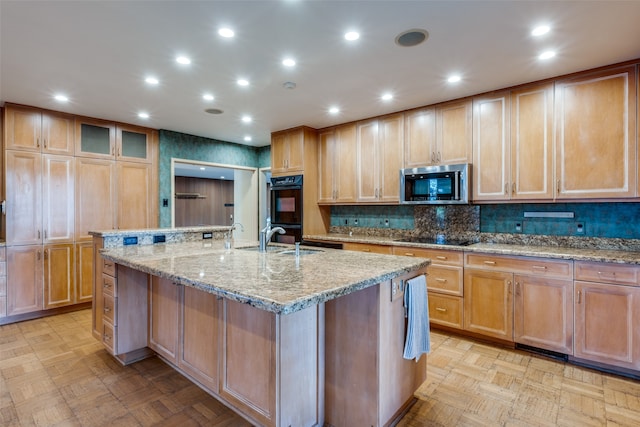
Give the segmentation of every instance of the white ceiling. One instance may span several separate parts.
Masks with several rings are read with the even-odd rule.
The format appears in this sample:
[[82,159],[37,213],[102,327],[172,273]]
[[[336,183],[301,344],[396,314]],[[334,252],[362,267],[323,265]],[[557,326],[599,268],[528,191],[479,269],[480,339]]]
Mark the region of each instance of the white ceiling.
[[[48,1],[0,0],[0,103],[12,102],[257,146],[269,145],[271,132],[303,124],[317,128],[393,112],[640,57],[640,1],[322,1],[300,0],[228,1]],[[409,48],[394,45],[394,39],[401,31],[423,28],[431,34],[425,43]],[[529,32],[538,23],[548,23],[553,30],[546,36],[535,40]],[[220,26],[231,26],[236,32],[235,39],[223,39],[216,34]],[[546,48],[557,49],[557,57],[544,63],[535,58]],[[351,28],[362,33],[358,41],[349,44],[342,35]],[[180,53],[192,57],[191,66],[179,66],[174,59]],[[280,62],[287,55],[298,60],[294,69],[285,69]],[[149,73],[159,77],[160,85],[150,88],[143,80]],[[60,91],[71,99],[66,105],[55,102],[51,97]],[[455,85],[446,84],[448,74],[461,73],[462,81]],[[385,104],[378,99],[383,91],[393,91],[395,99]],[[251,80],[249,88],[239,88],[234,81],[241,76]],[[329,105],[338,105],[342,111],[337,117],[326,113]],[[200,96],[208,90],[217,98],[208,104]],[[206,107],[223,109],[223,115],[205,114]],[[239,119],[244,113],[254,117],[248,126]],[[282,88],[286,81],[296,82],[296,90]],[[151,115],[146,121],[136,116],[142,109]],[[243,141],[245,134],[254,137],[250,144]]]

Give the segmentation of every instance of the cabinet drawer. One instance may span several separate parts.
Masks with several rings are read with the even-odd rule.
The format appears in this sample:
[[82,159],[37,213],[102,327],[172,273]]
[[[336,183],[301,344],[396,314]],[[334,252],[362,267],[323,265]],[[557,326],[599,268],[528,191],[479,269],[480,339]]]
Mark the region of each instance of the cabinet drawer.
[[471,253],[465,253],[465,266],[470,267],[487,270],[498,271],[504,271],[535,276],[569,279],[573,279],[573,261],[567,260],[554,260],[543,258],[515,257],[501,256]]
[[580,261],[575,263],[575,279],[580,280],[594,282],[603,282],[616,284],[635,285],[640,285],[640,267],[632,265],[616,264],[610,263],[584,262]]
[[103,320],[107,321],[112,325],[117,326],[115,319],[117,319],[115,312],[116,309],[115,298],[111,295],[104,294],[103,299]]
[[461,329],[463,328],[463,299],[459,297],[445,295],[429,292],[428,295],[429,315],[431,323]]
[[115,263],[112,261],[103,258],[103,273],[109,275],[113,277],[116,277],[116,272]]
[[107,295],[116,296],[117,296],[114,277],[110,276],[106,274],[102,274],[102,286],[103,294]]
[[366,252],[385,254],[392,254],[392,246],[370,244],[352,243],[343,243],[343,250],[348,250]]
[[444,293],[452,295],[463,296],[463,271],[462,267],[430,265],[427,270],[427,289],[434,292]]
[[413,256],[431,259],[432,264],[437,264],[461,266],[463,265],[463,252],[459,251],[442,250],[395,246],[392,251],[396,255]]
[[111,354],[115,354],[116,343],[115,342],[116,337],[115,330],[114,326],[105,321],[103,323],[103,327],[102,340],[103,344],[106,348]]

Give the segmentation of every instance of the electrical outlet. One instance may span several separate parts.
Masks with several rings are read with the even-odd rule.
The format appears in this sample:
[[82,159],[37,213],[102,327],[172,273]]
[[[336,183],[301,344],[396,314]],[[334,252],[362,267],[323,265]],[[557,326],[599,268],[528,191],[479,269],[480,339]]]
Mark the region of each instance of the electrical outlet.
[[389,221],[388,219],[385,219],[384,222],[385,227],[389,227],[390,226]]
[[358,225],[358,219],[356,219],[358,218],[354,219],[354,225]]
[[516,225],[515,226],[514,229],[516,233],[521,233],[522,231],[522,223],[518,222],[514,224]]
[[577,223],[576,226],[576,233],[579,234],[584,234],[584,224],[582,223]]

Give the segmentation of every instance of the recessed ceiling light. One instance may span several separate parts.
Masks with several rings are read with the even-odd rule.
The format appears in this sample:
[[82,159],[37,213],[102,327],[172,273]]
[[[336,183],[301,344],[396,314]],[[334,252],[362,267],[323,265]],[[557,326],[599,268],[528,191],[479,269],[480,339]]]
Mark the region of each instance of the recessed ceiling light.
[[206,170],[206,169],[207,168],[203,167],[198,168],[203,171]]
[[387,101],[391,100],[393,97],[394,96],[390,93],[384,93],[381,97],[382,100]]
[[425,30],[421,29],[412,29],[399,34],[396,38],[394,42],[398,45],[404,47],[412,47],[420,44],[427,40],[430,34]]
[[549,32],[550,31],[550,27],[546,25],[541,25],[534,28],[531,33],[533,36],[538,37],[543,35]]
[[202,95],[202,98],[206,101],[212,101],[214,100],[214,96],[213,95],[209,93],[206,93]]
[[293,67],[296,65],[296,61],[295,60],[290,58],[287,58],[282,61],[282,64],[287,67]]
[[541,60],[547,60],[552,58],[556,56],[556,52],[551,50],[549,50],[541,53],[538,58]]
[[250,116],[246,115],[244,116],[243,116],[241,120],[245,123],[248,123],[252,122],[252,118]]
[[145,82],[148,84],[153,85],[157,85],[159,84],[159,80],[156,78],[152,76],[149,76],[145,78]]
[[354,41],[358,39],[359,39],[360,35],[358,32],[352,31],[348,31],[350,32],[345,33],[344,38],[349,41]]
[[329,113],[332,114],[337,114],[341,111],[340,110],[339,108],[334,106],[335,107],[330,107],[329,109]]
[[244,139],[244,141],[248,142],[252,141],[252,137],[250,136],[245,136]]
[[249,81],[243,78],[237,80],[237,84],[240,86],[247,86],[249,85]]
[[62,94],[58,94],[54,96],[54,99],[60,102],[68,102],[69,100],[70,99],[66,96]]
[[147,119],[151,116],[146,112],[139,112],[138,115],[138,117],[143,119]]
[[230,38],[234,37],[235,34],[233,30],[225,27],[226,28],[221,28],[218,30],[218,34],[223,37],[226,38]]
[[189,58],[185,56],[180,56],[176,57],[176,62],[177,62],[182,65],[189,65],[191,62],[190,58]]
[[456,83],[460,81],[461,79],[460,75],[452,75],[446,80],[450,83]]

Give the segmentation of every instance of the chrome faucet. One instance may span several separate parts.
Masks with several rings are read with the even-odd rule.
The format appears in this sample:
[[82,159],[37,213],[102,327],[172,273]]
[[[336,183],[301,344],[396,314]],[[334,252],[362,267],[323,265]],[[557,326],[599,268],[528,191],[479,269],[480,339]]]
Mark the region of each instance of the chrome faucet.
[[231,249],[231,244],[233,236],[233,232],[236,228],[236,226],[239,226],[241,231],[244,232],[244,228],[242,224],[238,222],[234,222],[230,227],[225,236],[225,249]]
[[266,227],[260,231],[259,252],[266,252],[266,248],[274,233],[278,232],[280,234],[285,234],[285,230],[281,227],[277,227],[271,228],[271,220],[269,216],[266,221]]

